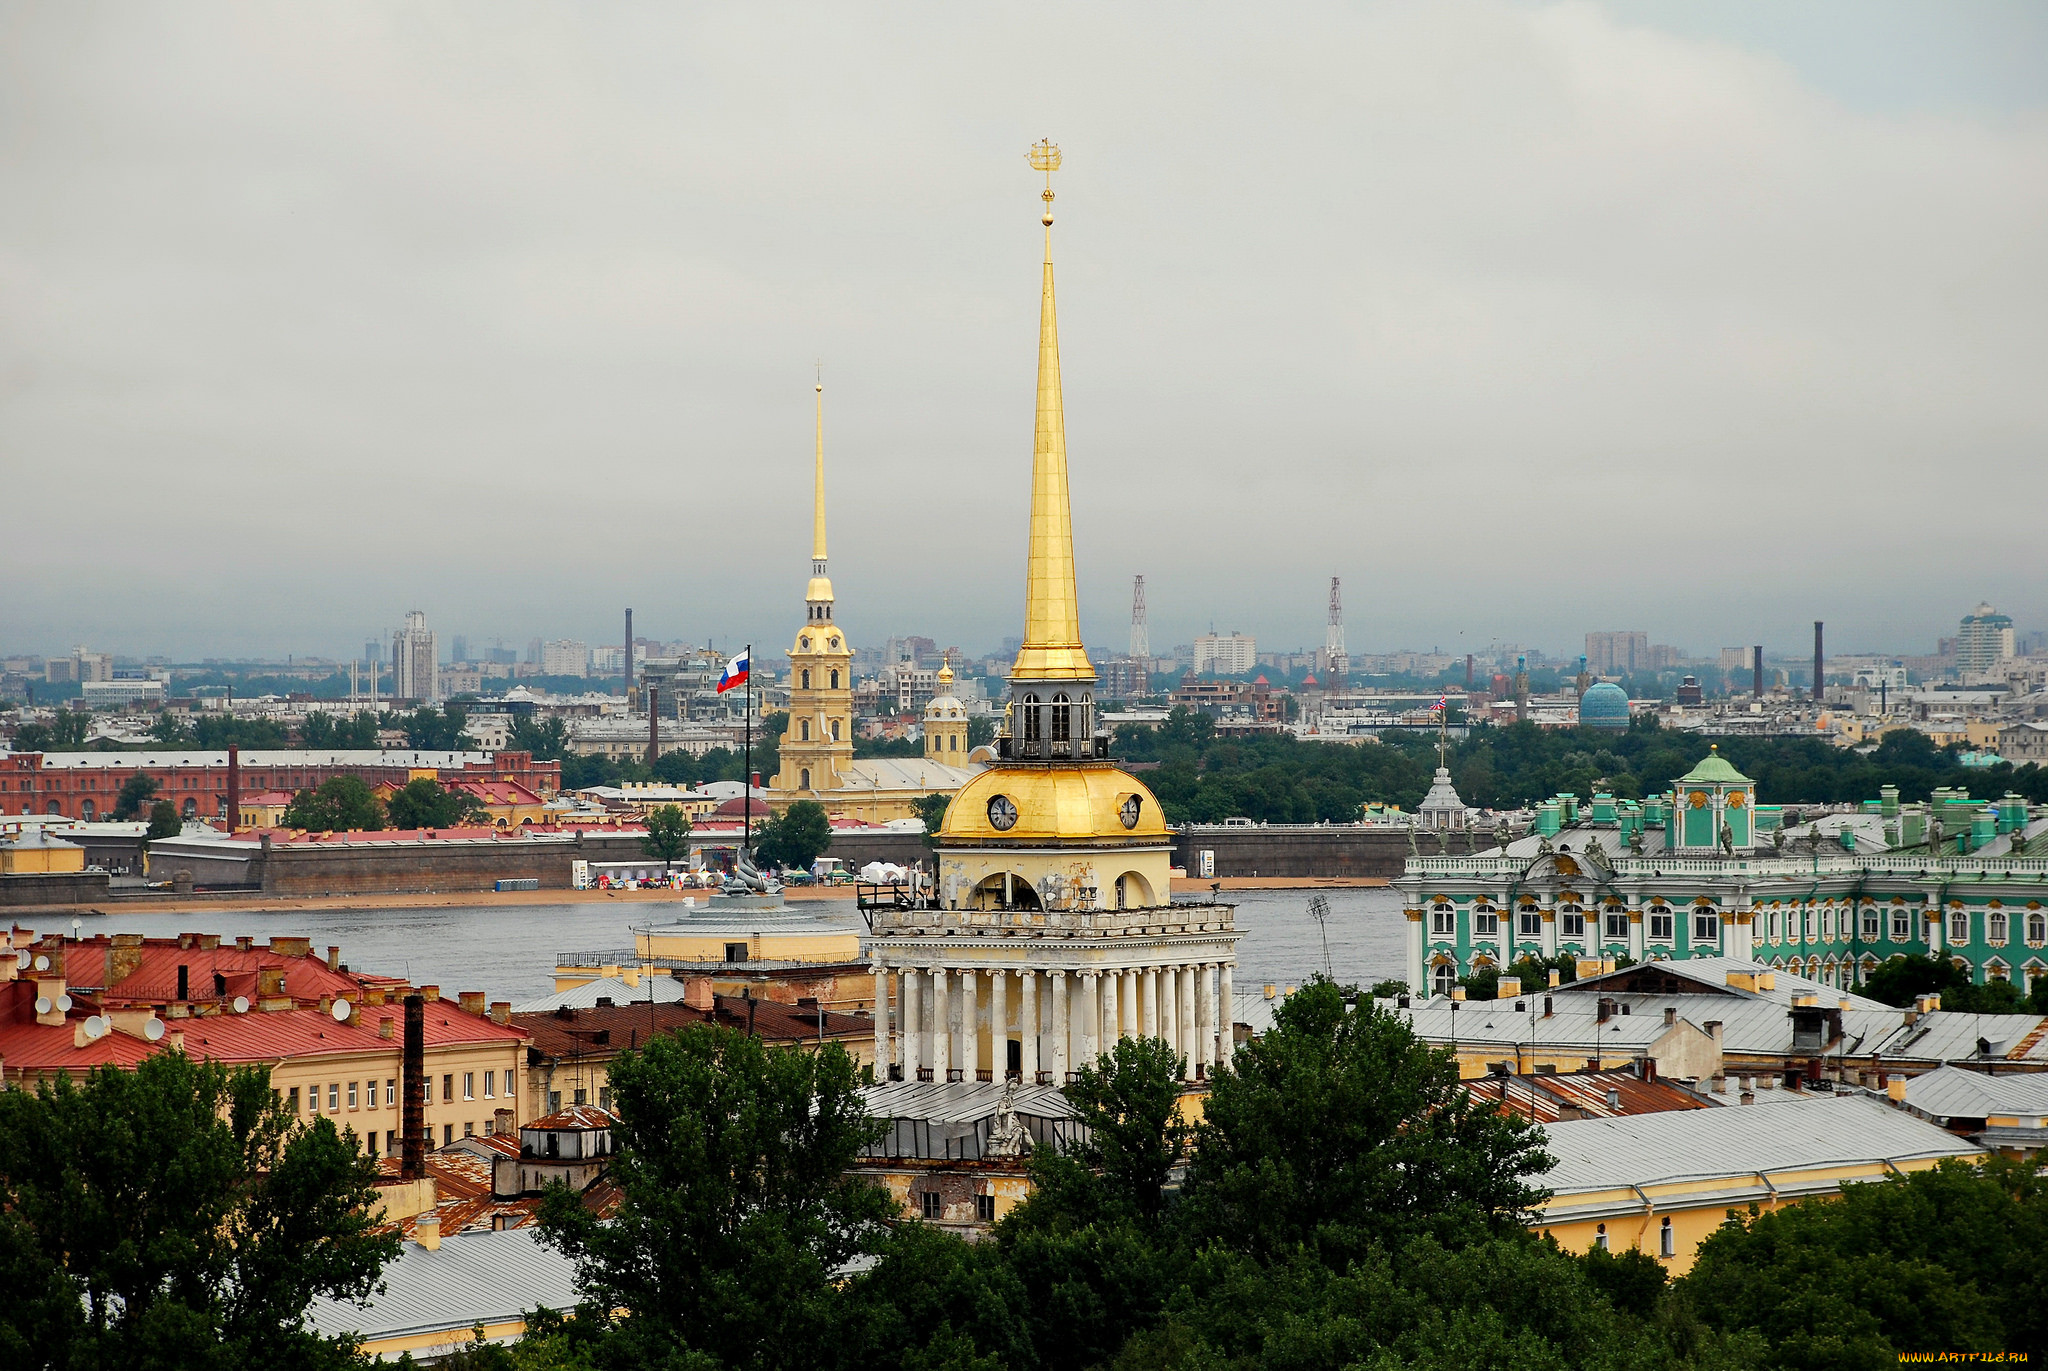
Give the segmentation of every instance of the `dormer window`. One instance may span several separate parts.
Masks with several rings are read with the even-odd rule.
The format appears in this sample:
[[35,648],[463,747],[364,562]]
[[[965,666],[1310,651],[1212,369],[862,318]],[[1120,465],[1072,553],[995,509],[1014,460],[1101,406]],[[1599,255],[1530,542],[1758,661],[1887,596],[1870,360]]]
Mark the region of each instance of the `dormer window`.
[[800,638],[799,649],[808,652],[812,647],[812,640],[807,634]]

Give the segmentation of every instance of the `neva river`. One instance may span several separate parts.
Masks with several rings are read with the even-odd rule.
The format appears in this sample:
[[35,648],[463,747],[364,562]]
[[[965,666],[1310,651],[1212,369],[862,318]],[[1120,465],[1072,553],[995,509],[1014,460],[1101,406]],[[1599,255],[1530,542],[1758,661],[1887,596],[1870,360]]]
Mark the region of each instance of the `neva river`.
[[[274,936],[307,936],[318,952],[338,944],[342,960],[354,970],[407,977],[413,984],[439,984],[445,994],[482,989],[491,998],[521,1002],[553,993],[552,973],[557,952],[629,948],[632,923],[673,920],[685,911],[680,902],[591,903],[555,905],[347,909],[261,913],[230,911],[83,916],[81,932],[89,936],[127,931],[165,937],[182,930],[217,933],[225,940],[246,933],[260,942]],[[1326,965],[1322,937],[1306,910],[1313,894],[1323,893],[1333,909],[1327,924],[1329,965],[1339,981],[1366,984],[1403,975],[1403,922],[1399,893],[1385,888],[1224,892],[1235,900],[1240,941],[1236,987],[1243,991],[1267,982],[1296,985]],[[829,921],[859,926],[851,901],[806,901],[796,906]],[[68,932],[68,926],[47,921],[38,932]]]

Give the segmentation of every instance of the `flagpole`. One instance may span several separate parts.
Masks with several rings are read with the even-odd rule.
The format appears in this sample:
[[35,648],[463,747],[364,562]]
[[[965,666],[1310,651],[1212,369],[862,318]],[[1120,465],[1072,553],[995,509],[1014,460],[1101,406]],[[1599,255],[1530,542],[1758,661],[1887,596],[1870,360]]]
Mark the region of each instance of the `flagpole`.
[[751,642],[746,647],[746,661],[747,669],[743,715],[744,739],[743,774],[743,859],[751,863],[751,801],[752,797],[751,766]]

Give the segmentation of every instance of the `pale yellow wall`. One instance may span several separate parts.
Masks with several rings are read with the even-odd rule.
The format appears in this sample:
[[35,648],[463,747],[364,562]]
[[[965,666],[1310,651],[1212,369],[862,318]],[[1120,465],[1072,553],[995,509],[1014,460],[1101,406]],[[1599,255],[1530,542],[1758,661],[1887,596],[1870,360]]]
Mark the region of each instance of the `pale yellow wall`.
[[0,844],[0,874],[58,874],[84,871],[85,853],[82,847],[66,843],[61,845],[41,845],[22,847],[12,844]]
[[[1634,1248],[1659,1257],[1662,1218],[1672,1218],[1676,1255],[1662,1259],[1672,1278],[1686,1274],[1694,1263],[1700,1243],[1724,1223],[1731,1208],[1747,1213],[1748,1201],[1736,1207],[1715,1195],[1731,1186],[1767,1189],[1755,1175],[1736,1174],[1673,1185],[1643,1187],[1650,1205],[1631,1187],[1624,1185],[1608,1191],[1580,1192],[1552,1200],[1546,1208],[1561,1204],[1573,1207],[1605,1202],[1631,1205],[1633,1212],[1602,1220],[1580,1219],[1554,1223],[1545,1219],[1541,1209],[1530,1231],[1553,1237],[1565,1251],[1580,1253],[1593,1249],[1603,1222],[1610,1250],[1620,1252]],[[1841,1183],[1882,1180],[1893,1172],[1883,1163],[1860,1163],[1773,1174],[1770,1182],[1781,1190],[1821,1179]],[[1759,1210],[1772,1211],[1807,1198],[1838,1198],[1838,1190],[1787,1201],[1757,1200]],[[1903,1163],[1898,1170],[1913,1171],[1931,1168],[1932,1160]]]
[[818,927],[798,931],[677,933],[635,933],[636,951],[642,957],[660,957],[691,961],[724,962],[727,942],[747,942],[749,960],[792,960],[816,962],[850,962],[860,960],[859,936],[853,930]]
[[[508,1099],[502,1091],[508,1072],[517,1083],[522,1075],[524,1048],[516,1042],[428,1048],[424,1056],[429,1088],[425,1117],[432,1147],[443,1146],[446,1126],[452,1124],[455,1138],[464,1137],[467,1124],[475,1136],[484,1134],[497,1109],[512,1108],[515,1126],[537,1116],[536,1104],[523,1089]],[[300,1092],[300,1119],[310,1120],[316,1116],[307,1106],[307,1091],[316,1086],[321,1090],[319,1115],[329,1115],[327,1086],[339,1084],[340,1109],[331,1115],[338,1126],[353,1129],[360,1139],[373,1130],[378,1136],[378,1154],[385,1155],[385,1134],[401,1131],[403,1096],[401,1046],[397,1041],[388,1051],[287,1058],[272,1065],[272,1087],[285,1098],[295,1086]],[[496,1072],[494,1096],[483,1097],[484,1072]],[[443,1100],[443,1076],[454,1076],[454,1100]],[[398,1103],[385,1103],[385,1082],[397,1085]],[[375,1107],[371,1107],[364,1084],[373,1081],[379,1086]],[[472,1076],[474,1098],[463,1098],[463,1077]],[[357,1105],[349,1108],[348,1083],[357,1083]]]

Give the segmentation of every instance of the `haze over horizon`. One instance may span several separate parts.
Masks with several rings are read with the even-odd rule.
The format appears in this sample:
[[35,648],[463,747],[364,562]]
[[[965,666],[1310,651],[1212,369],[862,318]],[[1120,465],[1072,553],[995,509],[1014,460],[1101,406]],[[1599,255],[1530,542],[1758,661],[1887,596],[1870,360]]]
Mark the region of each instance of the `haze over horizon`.
[[1831,651],[1927,652],[1981,599],[2029,629],[2048,627],[2048,262],[2048,10],[2016,4],[1473,3],[1253,10],[1207,5],[1157,11],[774,5],[686,14],[664,6],[12,6],[0,29],[0,440],[9,513],[0,651],[349,656],[420,607],[446,640],[617,639],[625,604],[643,635],[781,650],[799,622],[808,558],[813,363],[824,361],[833,581],[856,645],[911,631],[985,651],[1019,630],[1041,243],[1031,141],[1061,144],[1054,239],[1082,613],[1090,644],[1122,645],[1133,573],[1146,575],[1155,651],[1214,626],[1277,648],[1319,645],[1329,576],[1342,575],[1352,652],[1521,642],[1561,652],[1591,629],[1637,629],[1700,653],[1749,642],[1797,655],[1823,618]]

